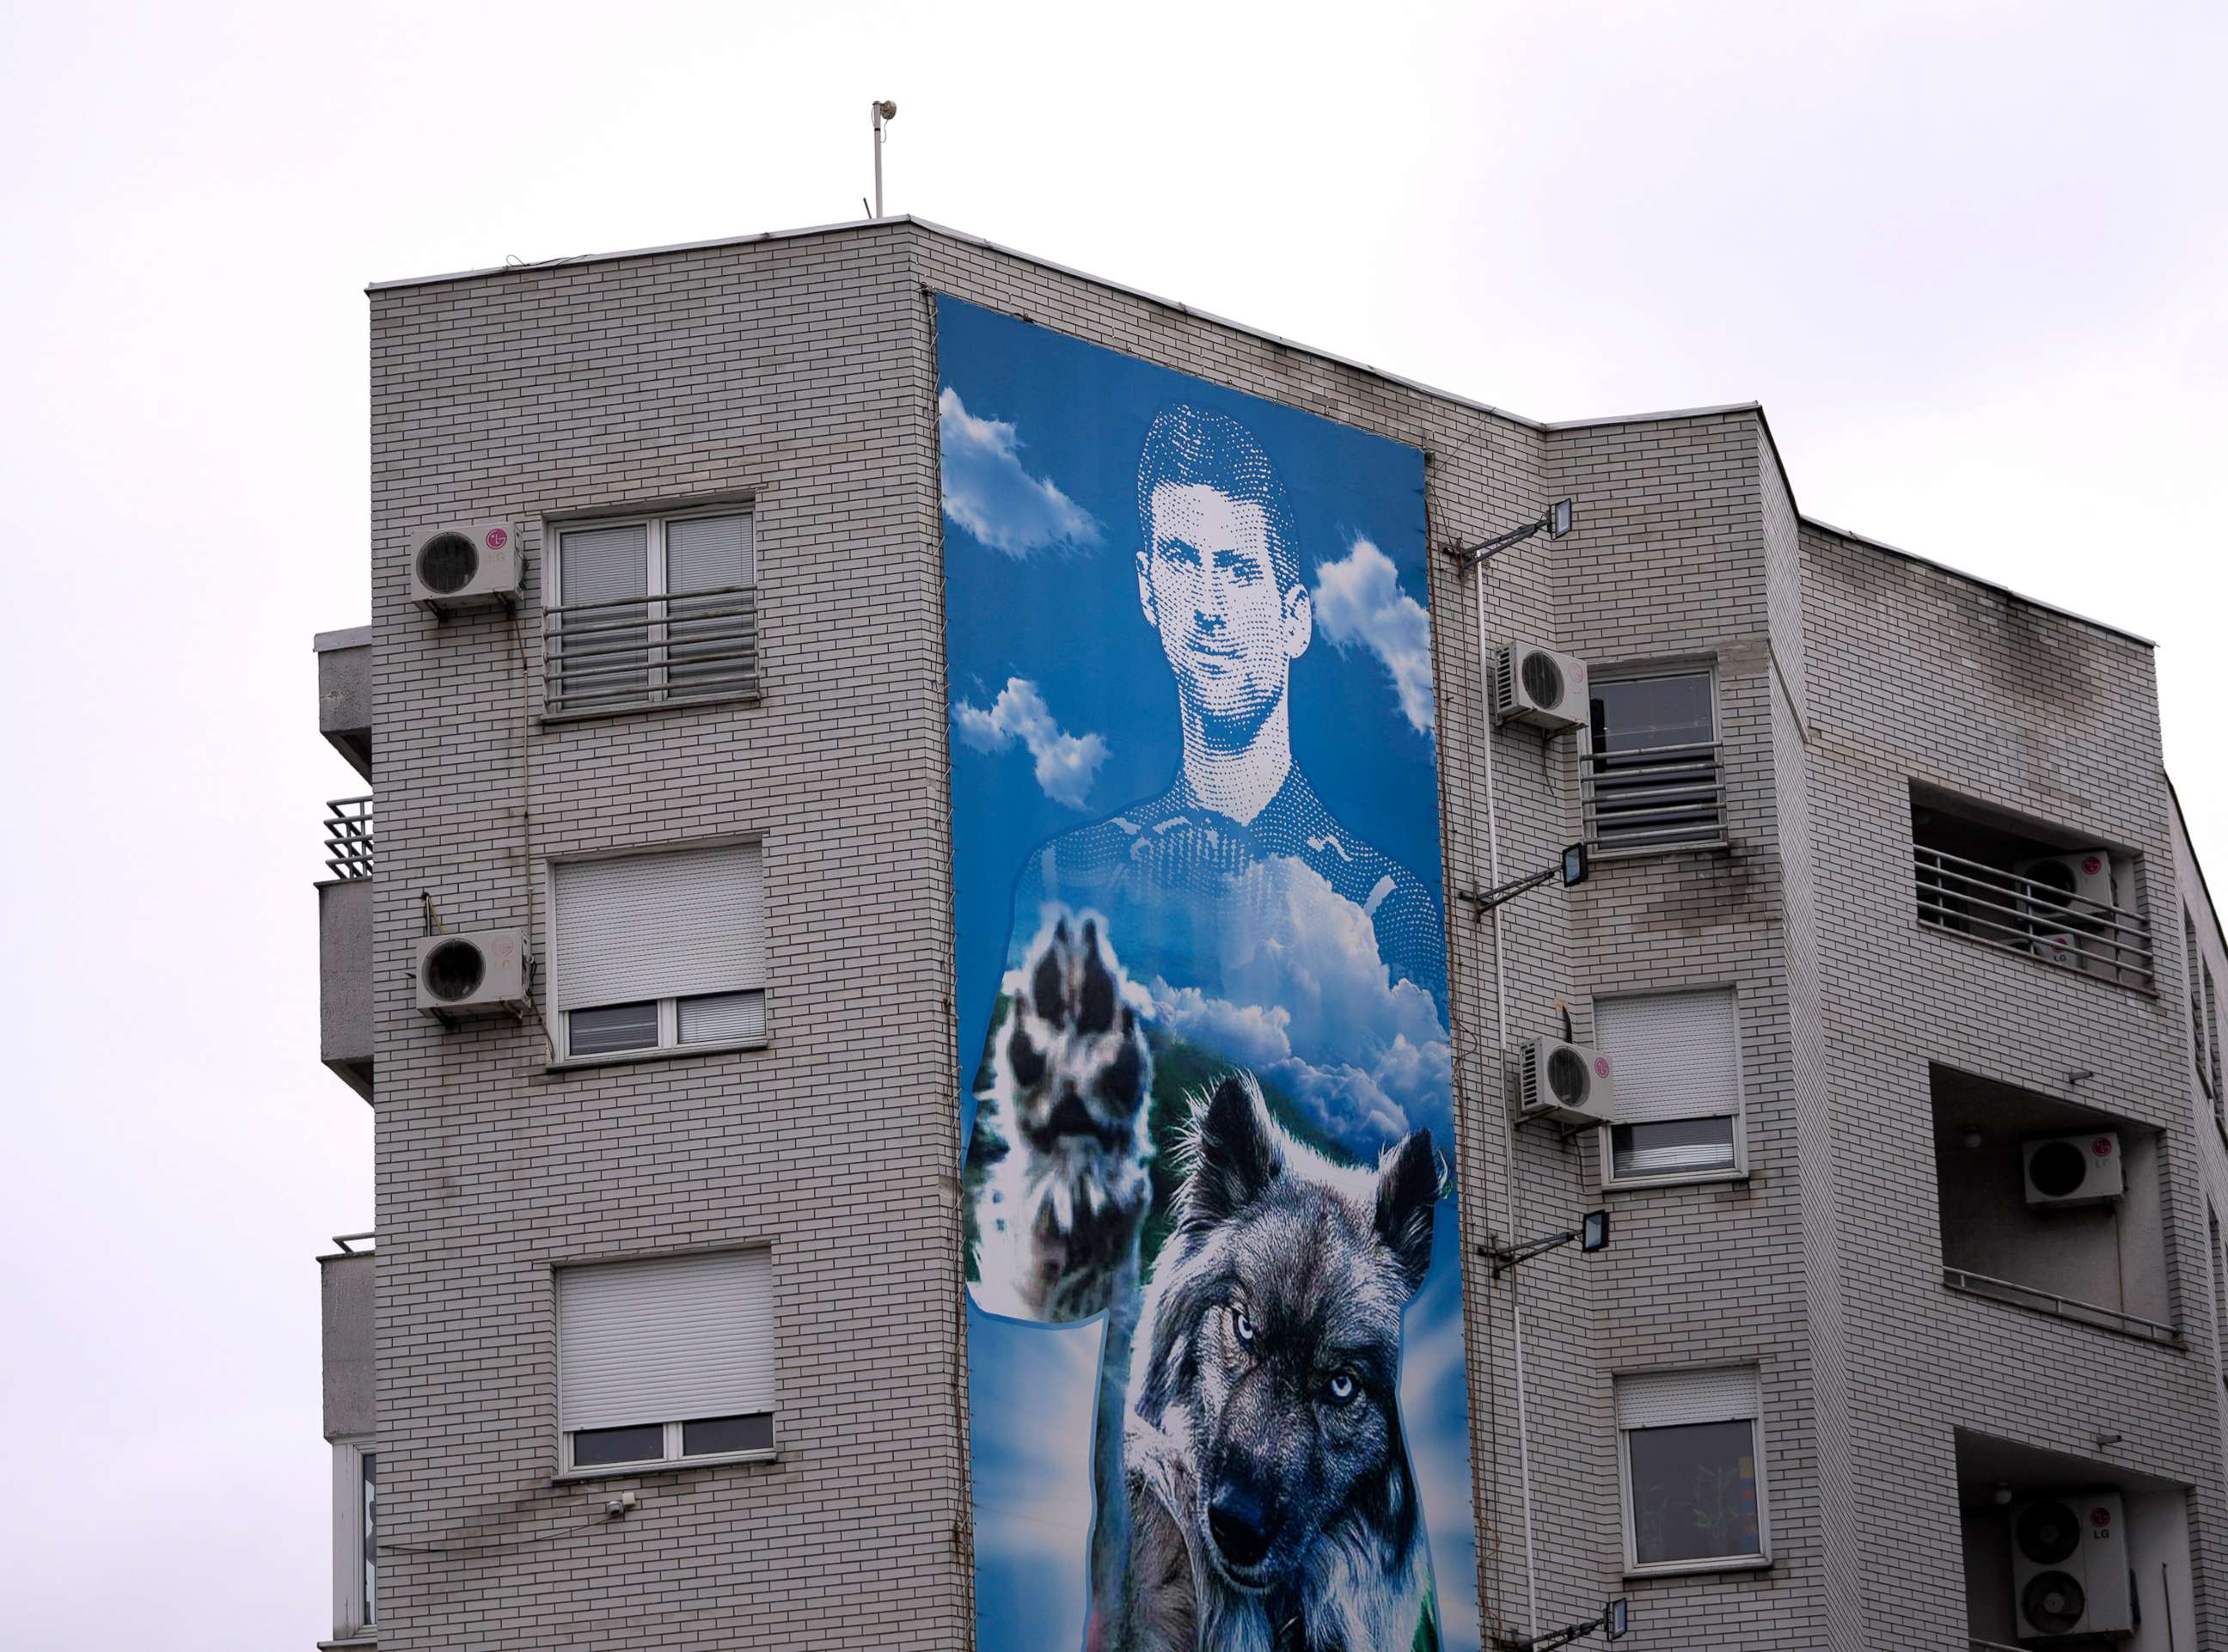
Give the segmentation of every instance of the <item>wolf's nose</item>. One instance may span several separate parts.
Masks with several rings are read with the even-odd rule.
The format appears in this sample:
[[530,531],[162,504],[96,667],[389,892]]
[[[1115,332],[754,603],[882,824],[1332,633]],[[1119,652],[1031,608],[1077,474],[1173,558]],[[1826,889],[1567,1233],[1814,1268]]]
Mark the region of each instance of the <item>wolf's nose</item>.
[[1269,1548],[1269,1521],[1261,1500],[1248,1486],[1226,1482],[1217,1491],[1210,1505],[1208,1521],[1211,1535],[1218,1549],[1232,1565],[1249,1569],[1260,1562]]

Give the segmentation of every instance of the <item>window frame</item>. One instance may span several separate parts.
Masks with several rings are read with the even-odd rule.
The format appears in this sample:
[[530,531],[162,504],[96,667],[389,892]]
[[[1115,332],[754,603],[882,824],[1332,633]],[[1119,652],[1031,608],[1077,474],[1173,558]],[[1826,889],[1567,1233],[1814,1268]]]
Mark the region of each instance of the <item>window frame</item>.
[[1713,654],[1588,665],[1588,703],[1576,749],[1581,777],[1597,772],[1592,765],[1604,754],[1596,752],[1591,706],[1595,686],[1698,676],[1706,678],[1711,721],[1710,744],[1715,750],[1714,783],[1719,791],[1715,837],[1681,842],[1619,844],[1601,842],[1597,805],[1581,785],[1580,823],[1594,858],[1604,861],[1723,851],[1730,847],[1730,805],[1720,660]]
[[559,1475],[569,1478],[593,1478],[652,1472],[678,1468],[769,1461],[778,1458],[781,1441],[778,1411],[740,1415],[765,1415],[773,1431],[773,1442],[768,1446],[733,1451],[688,1455],[683,1452],[685,1423],[714,1420],[699,1418],[639,1425],[658,1427],[663,1431],[661,1456],[654,1458],[632,1459],[623,1463],[577,1465],[574,1460],[574,1437],[580,1431],[560,1430]]
[[[661,1259],[656,1256],[571,1259],[553,1265],[546,1272],[554,1383],[552,1395],[556,1419],[556,1479],[581,1480],[643,1475],[682,1469],[773,1461],[779,1457],[782,1438],[779,1378],[781,1358],[780,1321],[771,1278],[767,1307],[776,1373],[773,1408],[763,1412],[725,1413],[738,1416],[765,1415],[768,1419],[772,1441],[766,1446],[735,1451],[684,1454],[684,1431],[688,1423],[715,1420],[701,1417],[615,1426],[658,1427],[661,1431],[660,1456],[610,1463],[576,1464],[574,1442],[577,1433],[604,1431],[564,1429],[563,1294],[560,1276],[568,1271]],[[765,1252],[771,1270],[774,1246],[760,1242],[703,1251],[670,1253],[675,1258]]]
[[[746,587],[756,597],[762,587],[757,498],[753,497],[675,508],[547,518],[542,526],[546,569],[544,656],[542,664],[543,718],[561,720],[637,714],[667,708],[760,700],[763,693],[763,633],[754,618],[752,649],[754,685],[676,696],[670,692],[669,613],[650,614],[649,606],[678,594],[669,591],[666,529],[673,522],[741,516],[750,520],[751,578]],[[644,529],[643,652],[645,687],[641,697],[614,704],[548,709],[549,675],[547,645],[547,616],[566,607],[564,538],[567,534],[638,527]]]
[[[1769,1510],[1769,1484],[1765,1444],[1762,1373],[1756,1366],[1723,1365],[1712,1367],[1662,1368],[1614,1373],[1611,1383],[1611,1416],[1618,1474],[1623,1575],[1636,1578],[1766,1570],[1773,1565]],[[1617,1381],[1628,1378],[1690,1375],[1701,1378],[1723,1371],[1750,1370],[1756,1373],[1757,1391],[1754,1413],[1744,1419],[1749,1424],[1755,1473],[1757,1549],[1755,1554],[1642,1563],[1638,1559],[1629,1444],[1632,1434],[1656,1431],[1647,1428],[1627,1428],[1616,1420]]]
[[1597,1048],[1600,1043],[1600,1006],[1622,1000],[1726,994],[1732,1000],[1733,1030],[1733,1059],[1738,1090],[1733,1106],[1727,1112],[1692,1114],[1681,1118],[1642,1121],[1668,1124],[1719,1117],[1732,1119],[1733,1163],[1723,1168],[1618,1175],[1615,1168],[1614,1124],[1596,1126],[1599,1187],[1605,1192],[1634,1192],[1650,1188],[1745,1181],[1749,1177],[1745,1020],[1742,994],[1737,983],[1723,982],[1668,989],[1645,988],[1596,994],[1590,1002],[1591,1033]]
[[371,1436],[345,1436],[332,1441],[333,1640],[337,1642],[373,1640],[377,1635],[375,1552],[366,1547],[363,1460],[378,1457],[376,1440]]
[[[678,1041],[680,996],[639,998],[583,1008],[609,1008],[628,1002],[656,1002],[658,1015],[658,1043],[626,1049],[575,1055],[572,1049],[571,1009],[558,1008],[554,1002],[560,971],[560,934],[557,882],[560,866],[754,845],[759,848],[762,903],[765,893],[765,839],[763,834],[742,833],[574,855],[553,855],[541,861],[540,900],[547,921],[545,925],[547,1030],[554,1057],[547,1065],[552,1071],[766,1049],[773,1044],[776,993],[771,924],[766,938],[765,986],[731,989],[737,994],[756,990],[761,997],[762,1031],[757,1038]],[[727,994],[688,995],[691,996],[721,996]]]

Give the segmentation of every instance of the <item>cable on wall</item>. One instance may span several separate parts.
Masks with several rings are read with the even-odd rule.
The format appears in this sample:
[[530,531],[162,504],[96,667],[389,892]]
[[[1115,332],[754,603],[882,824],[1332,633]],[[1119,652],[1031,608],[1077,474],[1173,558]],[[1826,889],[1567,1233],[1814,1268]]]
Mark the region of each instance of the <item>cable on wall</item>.
[[[1519,1467],[1523,1519],[1527,1613],[1527,1635],[1537,1634],[1539,1619],[1535,1530],[1529,1450],[1527,1387],[1523,1329],[1523,1287],[1520,1271],[1509,1274],[1512,1308],[1514,1361],[1518,1418]],[[1501,881],[1492,711],[1487,705],[1483,722],[1489,887],[1497,887]],[[1508,1047],[1508,999],[1502,909],[1497,906],[1492,909],[1498,1053]],[[1514,1122],[1505,1104],[1500,1109],[1504,1142],[1509,1230],[1513,1235],[1525,1232]],[[1486,585],[1491,560],[1479,560],[1475,607],[1482,692],[1486,681],[1482,666],[1488,656]]]
[[552,1031],[535,996],[541,958],[537,946],[532,794],[532,681],[518,603],[509,607],[510,625],[521,675],[519,708],[519,746],[521,772],[522,881],[523,887],[527,965],[525,979],[526,1000],[553,1062],[560,1060]]

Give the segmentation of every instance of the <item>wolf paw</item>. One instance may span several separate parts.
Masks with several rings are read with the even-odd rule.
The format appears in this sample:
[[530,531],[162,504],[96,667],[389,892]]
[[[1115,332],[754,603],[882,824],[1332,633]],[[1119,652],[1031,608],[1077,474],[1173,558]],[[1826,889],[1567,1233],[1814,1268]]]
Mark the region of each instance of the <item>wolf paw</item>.
[[1015,1141],[1050,1172],[1045,1184],[1054,1223],[1061,1230],[1136,1195],[1143,1188],[1145,1103],[1150,1085],[1150,1057],[1131,991],[1096,913],[1051,909],[1020,973],[997,1048],[998,1073]]

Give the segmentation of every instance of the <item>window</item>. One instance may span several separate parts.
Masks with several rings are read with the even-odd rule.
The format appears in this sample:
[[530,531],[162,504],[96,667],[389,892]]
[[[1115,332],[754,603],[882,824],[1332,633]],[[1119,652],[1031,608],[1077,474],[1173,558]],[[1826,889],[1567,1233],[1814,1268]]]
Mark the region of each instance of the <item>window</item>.
[[560,1269],[558,1274],[560,1463],[566,1471],[769,1453],[774,1447],[775,1375],[770,1252],[761,1249]]
[[376,1453],[368,1441],[343,1440],[334,1443],[334,1638],[343,1640],[369,1635],[377,1621]]
[[2204,994],[2207,1010],[2206,1025],[2207,1064],[2209,1071],[2209,1088],[2214,1101],[2216,1117],[2223,1117],[2224,1093],[2219,1023],[2219,1002],[2210,961],[2201,964]]
[[1675,1571],[1764,1564],[1768,1560],[1757,1425],[1759,1413],[1757,1372],[1748,1368],[1618,1376],[1615,1387],[1628,1569]]
[[2222,1228],[2218,1215],[2208,1207],[2209,1258],[2212,1283],[2212,1303],[2214,1309],[2217,1361],[2223,1381],[2228,1383],[2228,1254],[2224,1254]]
[[1589,837],[1603,850],[1667,848],[1715,844],[1723,842],[1723,793],[1716,741],[1713,679],[1708,670],[1591,680],[1591,748],[1584,781]]
[[757,685],[754,522],[750,511],[585,524],[557,531],[558,567],[546,635],[547,709],[551,714],[628,708],[646,704],[756,693]]
[[2206,1003],[2201,989],[2200,961],[2194,921],[2187,908],[2184,909],[2185,951],[2193,1056],[2200,1087],[2216,1097],[2216,1117],[2219,1116],[2217,1087],[2212,1085],[2208,1061]]
[[760,850],[756,844],[738,844],[559,863],[554,868],[555,945],[553,995],[567,1059],[584,1059],[701,1044],[750,1045],[765,1041],[766,957]]
[[1595,1041],[1611,1063],[1619,1123],[1605,1130],[1604,1181],[1609,1185],[1738,1173],[1743,1165],[1742,1090],[1735,994],[1726,989],[1601,998],[1595,1003]]

